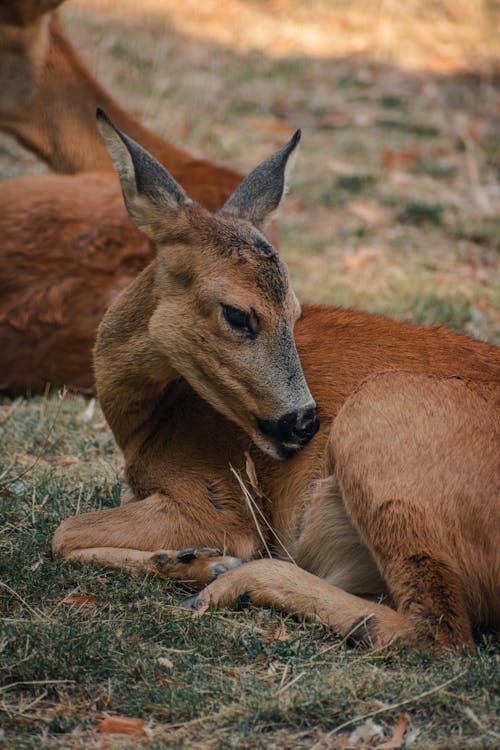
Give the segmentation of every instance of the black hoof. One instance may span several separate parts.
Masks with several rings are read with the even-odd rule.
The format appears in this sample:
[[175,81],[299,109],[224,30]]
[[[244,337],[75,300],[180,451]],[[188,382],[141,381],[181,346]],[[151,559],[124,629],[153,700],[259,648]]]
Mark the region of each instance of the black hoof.
[[352,623],[350,631],[346,641],[348,645],[353,647],[360,646],[366,647],[373,645],[374,623],[372,617],[362,616]]
[[189,548],[179,552],[176,557],[176,562],[185,564],[192,561],[196,559],[197,555],[196,554],[197,550],[193,548]]
[[197,611],[203,604],[203,602],[198,595],[199,594],[195,594],[181,601],[178,606],[183,609],[191,611]]
[[241,611],[249,608],[251,603],[251,596],[249,592],[245,592],[239,596],[237,601],[236,606],[237,611]]

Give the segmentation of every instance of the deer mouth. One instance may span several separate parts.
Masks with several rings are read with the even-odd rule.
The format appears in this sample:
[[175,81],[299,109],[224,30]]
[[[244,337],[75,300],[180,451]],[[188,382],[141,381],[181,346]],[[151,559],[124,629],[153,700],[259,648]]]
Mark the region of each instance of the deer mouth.
[[302,409],[288,413],[276,420],[270,420],[256,419],[258,429],[261,435],[265,437],[267,441],[271,440],[271,449],[267,452],[283,460],[291,457],[307,445],[318,431],[320,423],[316,413],[315,404]]

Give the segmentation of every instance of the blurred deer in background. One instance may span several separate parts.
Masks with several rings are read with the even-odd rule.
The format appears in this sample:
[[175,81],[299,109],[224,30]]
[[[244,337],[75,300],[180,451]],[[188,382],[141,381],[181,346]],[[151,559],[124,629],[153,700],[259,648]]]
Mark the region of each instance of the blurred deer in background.
[[86,171],[104,171],[114,173],[113,164],[96,128],[95,119],[96,107],[103,107],[116,122],[149,150],[194,197],[212,210],[220,207],[241,181],[242,175],[222,166],[200,159],[164,140],[145,127],[129,112],[118,104],[98,83],[84,64],[65,33],[58,15],[54,9],[64,0],[3,0],[0,10],[0,128],[14,135],[19,142],[46,162],[57,172],[71,174]]
[[[472,627],[497,627],[500,621],[499,482],[500,351],[495,347],[437,328],[417,327],[362,313],[325,306],[300,306],[290,286],[286,266],[261,232],[266,218],[277,208],[283,196],[287,170],[300,135],[254,170],[215,215],[191,200],[164,168],[100,113],[100,126],[120,177],[125,203],[135,223],[155,242],[157,257],[112,304],[100,325],[95,352],[96,381],[102,408],[125,458],[129,490],[121,507],[71,517],[56,530],[52,550],[59,557],[158,573],[208,587],[183,604],[201,613],[210,605],[229,605],[244,597],[322,622],[342,635],[379,646],[392,641],[434,643],[444,647],[473,648]],[[250,451],[264,501],[255,516],[267,519],[259,533],[232,466],[243,475],[246,451]],[[276,555],[294,560],[255,559],[271,544]],[[364,599],[362,595],[388,596],[391,607]]]
[[[88,390],[93,387],[91,352],[97,327],[108,304],[154,256],[150,240],[136,230],[124,207],[112,162],[95,125],[96,106],[105,107],[117,124],[143,143],[194,198],[213,210],[220,207],[241,181],[243,176],[229,169],[195,157],[156,136],[113,100],[86,68],[65,34],[55,9],[63,0],[5,0],[0,6],[0,126],[60,173],[87,173],[74,176],[32,176],[0,183],[0,344],[3,359],[0,374],[0,388],[12,391],[43,390],[47,383]],[[276,241],[277,233],[275,226],[269,235]]]

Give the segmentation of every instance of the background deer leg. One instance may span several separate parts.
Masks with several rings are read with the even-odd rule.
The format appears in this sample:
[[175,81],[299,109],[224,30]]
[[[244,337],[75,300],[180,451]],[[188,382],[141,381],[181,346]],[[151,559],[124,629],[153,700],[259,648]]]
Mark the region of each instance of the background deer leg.
[[406,617],[387,606],[366,600],[348,593],[291,563],[269,559],[252,561],[223,575],[198,593],[183,602],[181,606],[201,614],[210,607],[223,607],[233,605],[239,601],[264,606],[272,606],[330,627],[338,633],[355,641],[375,646],[381,646],[395,640],[406,642],[413,640],[414,632]]
[[[216,516],[212,510],[194,502],[185,508],[159,493],[142,500],[115,508],[92,512],[69,518],[61,524],[54,535],[52,547],[54,555],[63,559],[99,563],[107,566],[123,568],[132,571],[150,571],[162,577],[171,577],[198,585],[205,585],[221,573],[237,566],[257,552],[258,542],[251,530],[229,512]],[[206,518],[211,511],[214,518]]]

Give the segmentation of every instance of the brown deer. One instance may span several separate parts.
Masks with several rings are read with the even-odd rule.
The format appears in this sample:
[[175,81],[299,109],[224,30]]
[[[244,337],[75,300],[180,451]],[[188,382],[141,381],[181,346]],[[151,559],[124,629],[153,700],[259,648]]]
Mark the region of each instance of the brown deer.
[[[141,141],[195,198],[211,209],[220,208],[241,181],[242,175],[227,168],[195,157],[158,137],[112,99],[87,70],[65,34],[55,8],[62,0],[7,0],[0,5],[0,127],[9,132],[57,171],[82,174],[62,176],[31,176],[0,183],[0,346],[2,353],[0,388],[11,392],[42,391],[48,383],[86,390],[93,389],[92,351],[98,324],[111,300],[154,258],[154,249],[148,238],[137,230],[127,214],[111,159],[94,122],[96,106],[105,107],[119,126]],[[273,225],[269,235],[276,243],[278,230]]]
[[87,171],[111,172],[116,181],[112,162],[96,128],[95,113],[97,107],[104,108],[117,124],[145,146],[195,198],[211,209],[219,208],[240,183],[242,175],[224,167],[196,157],[164,140],[145,127],[129,112],[118,104],[95,79],[82,61],[65,33],[55,8],[64,0],[4,0],[0,8],[0,128],[10,133],[23,145],[35,153],[57,172],[72,174]]
[[[500,353],[497,348],[438,328],[418,327],[352,311],[317,305],[300,307],[289,283],[286,266],[262,234],[262,225],[282,200],[289,163],[300,135],[255,169],[215,215],[191,200],[165,169],[100,113],[100,128],[118,170],[126,206],[137,225],[155,241],[157,257],[112,304],[99,328],[95,354],[96,383],[102,407],[125,458],[129,488],[121,506],[68,518],[55,533],[52,549],[57,557],[148,571],[208,586],[183,604],[201,613],[210,605],[231,605],[241,597],[323,622],[342,635],[378,646],[394,641],[431,643],[454,648],[473,648],[472,627],[497,627],[500,621],[499,484]],[[237,475],[243,476],[245,451],[250,451],[263,499],[254,514],[262,523],[257,530]],[[271,544],[278,559],[256,559]],[[388,606],[365,598],[387,595]]]

